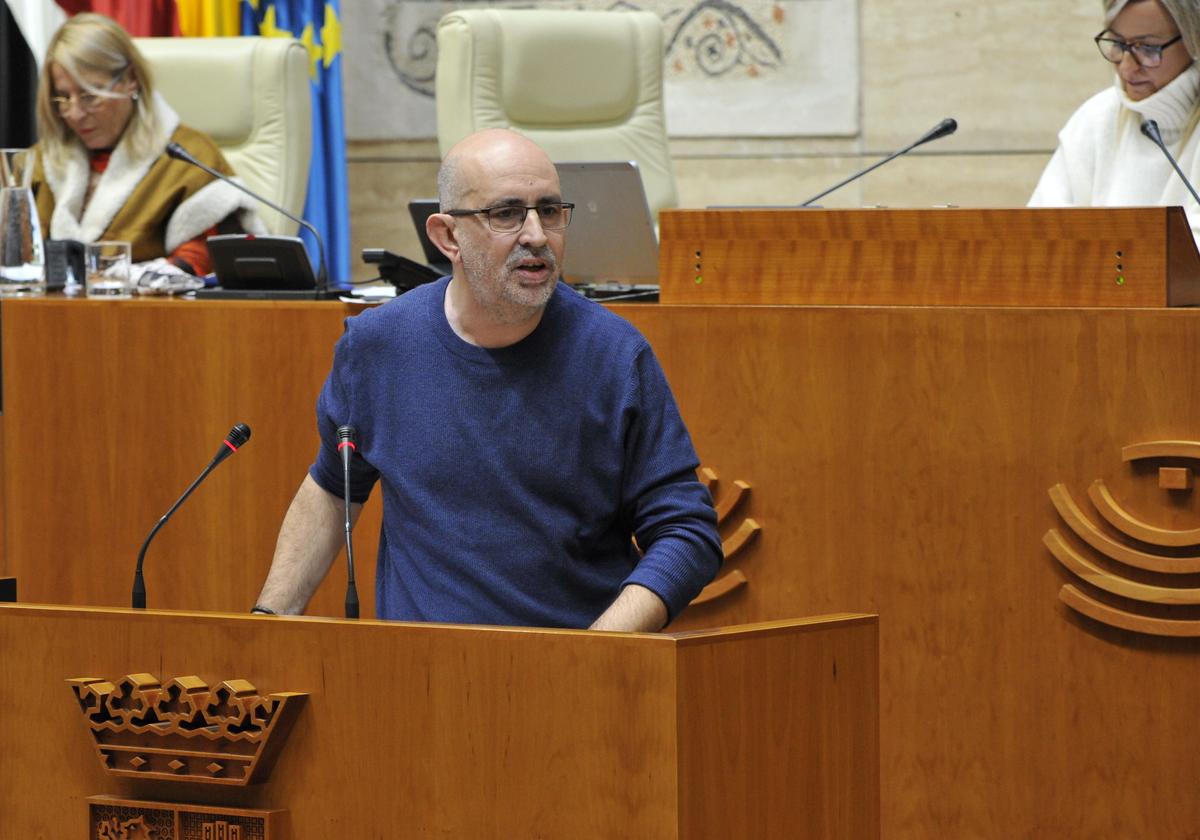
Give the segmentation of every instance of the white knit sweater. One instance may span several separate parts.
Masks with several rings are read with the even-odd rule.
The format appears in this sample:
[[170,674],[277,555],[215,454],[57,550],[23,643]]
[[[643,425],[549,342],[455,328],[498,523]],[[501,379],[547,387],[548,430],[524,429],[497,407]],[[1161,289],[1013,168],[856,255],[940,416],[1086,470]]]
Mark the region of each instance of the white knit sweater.
[[1200,130],[1185,138],[1183,134],[1200,100],[1200,64],[1193,64],[1167,85],[1142,101],[1131,100],[1120,87],[1119,76],[1114,86],[1091,97],[1071,117],[1059,134],[1059,145],[1028,203],[1032,207],[1099,206],[1184,206],[1195,237],[1200,238],[1200,209],[1161,151],[1140,130],[1141,121],[1154,118],[1169,149],[1191,181],[1200,191]]

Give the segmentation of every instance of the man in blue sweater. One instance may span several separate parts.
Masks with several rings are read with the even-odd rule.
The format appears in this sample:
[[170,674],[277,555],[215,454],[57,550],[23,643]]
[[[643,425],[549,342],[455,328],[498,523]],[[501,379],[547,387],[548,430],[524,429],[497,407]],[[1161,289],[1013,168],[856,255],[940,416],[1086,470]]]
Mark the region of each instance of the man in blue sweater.
[[715,575],[723,557],[710,497],[694,473],[699,463],[662,371],[645,339],[627,322],[558,282],[572,205],[563,201],[555,167],[538,145],[509,130],[489,130],[467,137],[448,153],[438,176],[441,213],[429,217],[427,233],[452,262],[453,274],[348,320],[317,407],[321,447],[283,522],[271,569],[255,609],[282,614],[301,613],[343,544],[342,471],[336,428],[347,423],[358,430],[358,447],[351,464],[355,516],[377,481],[382,486],[384,513],[377,568],[377,616],[390,619],[645,631],[661,630]]

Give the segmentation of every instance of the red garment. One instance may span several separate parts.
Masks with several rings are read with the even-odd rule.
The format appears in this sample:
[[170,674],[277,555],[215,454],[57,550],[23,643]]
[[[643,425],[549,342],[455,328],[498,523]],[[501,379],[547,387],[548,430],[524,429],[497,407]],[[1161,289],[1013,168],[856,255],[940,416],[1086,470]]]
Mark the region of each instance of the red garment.
[[112,153],[112,149],[102,149],[100,150],[89,150],[89,157],[90,167],[93,172],[102,173],[106,171]]
[[185,263],[181,267],[197,276],[204,276],[212,272],[211,260],[206,243],[207,237],[218,235],[218,229],[214,226],[198,236],[183,243],[168,256],[168,260],[177,265],[181,262]]

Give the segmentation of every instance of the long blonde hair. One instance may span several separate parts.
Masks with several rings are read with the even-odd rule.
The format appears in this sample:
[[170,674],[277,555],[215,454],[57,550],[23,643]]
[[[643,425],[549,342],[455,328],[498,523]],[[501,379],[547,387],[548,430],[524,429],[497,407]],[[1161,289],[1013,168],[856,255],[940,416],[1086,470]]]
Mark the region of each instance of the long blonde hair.
[[89,84],[81,74],[86,73],[115,77],[128,72],[137,83],[137,93],[132,114],[121,138],[127,137],[134,155],[141,156],[151,152],[159,128],[153,106],[153,81],[147,62],[123,28],[109,17],[94,13],[81,13],[67,20],[50,39],[38,86],[36,111],[40,142],[45,156],[52,161],[62,160],[70,146],[80,142],[65,122],[52,101],[53,92],[50,71],[51,65],[58,65],[88,92],[102,96],[107,93]]

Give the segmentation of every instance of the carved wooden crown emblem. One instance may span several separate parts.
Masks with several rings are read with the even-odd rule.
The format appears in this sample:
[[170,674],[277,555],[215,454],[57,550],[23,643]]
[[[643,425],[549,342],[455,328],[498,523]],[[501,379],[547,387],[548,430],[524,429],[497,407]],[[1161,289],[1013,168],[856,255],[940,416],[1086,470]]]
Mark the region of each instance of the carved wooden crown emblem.
[[249,681],[238,679],[227,680],[213,689],[196,676],[181,676],[164,685],[152,674],[131,674],[114,683],[91,677],[68,680],[80,705],[103,767],[109,774],[126,777],[165,779],[239,786],[265,781],[307,695],[289,692],[261,696]]

